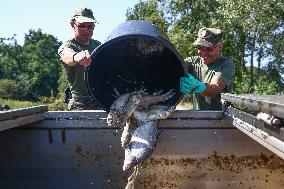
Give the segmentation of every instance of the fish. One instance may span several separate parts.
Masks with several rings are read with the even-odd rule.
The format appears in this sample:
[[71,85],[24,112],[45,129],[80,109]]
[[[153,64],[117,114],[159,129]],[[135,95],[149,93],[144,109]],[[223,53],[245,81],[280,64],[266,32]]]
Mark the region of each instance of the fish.
[[141,90],[140,91],[136,91],[129,93],[124,94],[118,97],[113,103],[110,108],[110,110],[107,117],[107,122],[108,126],[118,127],[123,128],[125,125],[128,118],[130,118],[136,109],[140,109],[147,108],[151,105],[159,103],[167,100],[173,96],[174,94],[172,90],[164,94],[161,94],[161,91],[151,94],[145,92],[145,91]]
[[121,137],[121,144],[122,148],[124,148],[125,149],[129,143],[131,139],[132,133],[131,124],[130,126],[130,122],[129,118],[126,122],[126,124],[123,129],[123,131]]
[[149,158],[152,153],[156,147],[159,135],[158,130],[158,119],[165,119],[171,115],[175,110],[175,106],[156,105],[152,105],[146,109],[136,110],[135,109],[133,117],[138,120],[138,127],[133,133],[130,140],[125,149],[125,158],[123,168],[124,171],[128,170],[134,166],[141,164],[144,161]]
[[[165,93],[161,93],[164,91],[155,92],[157,93],[150,94],[142,90],[140,90],[118,96],[111,106],[107,119],[108,126],[118,127],[123,128],[121,139],[121,145],[125,150],[125,158],[123,166],[123,170],[125,171],[135,166],[140,164],[148,158],[154,150],[157,144],[158,126],[158,119],[165,119],[175,110],[175,106],[168,106],[160,104],[174,96],[174,94],[171,90]],[[132,119],[136,120],[136,126],[132,125],[130,121]],[[132,129],[136,127],[136,129]]]
[[[158,127],[158,119],[166,119],[175,110],[175,106],[171,106],[161,105],[160,102],[164,102],[174,96],[172,90],[162,95],[162,91],[152,94],[145,93],[144,91],[139,91],[125,94],[118,97],[111,106],[110,111],[108,115],[107,122],[109,126],[118,126],[123,127],[123,131],[121,137],[121,144],[125,151],[125,157],[123,165],[123,170],[126,171],[134,167],[134,171],[132,175],[128,178],[128,182],[125,189],[133,189],[135,182],[137,176],[139,172],[139,168],[140,164],[149,158],[154,150],[157,144],[158,139],[160,134]],[[133,129],[133,125],[137,125],[137,129]],[[133,124],[132,120],[135,120],[137,124]]]
[[127,119],[130,118],[130,117],[137,108],[141,101],[142,95],[142,91],[134,91],[136,92],[127,93],[122,95],[115,100],[111,106],[107,118],[107,122],[108,126],[118,127],[123,128],[126,124]]
[[159,104],[157,103],[163,102],[169,99],[174,96],[173,90],[171,90],[166,93],[162,94],[163,91],[161,91],[151,94],[153,95],[145,93],[142,96],[140,103],[138,107],[138,109],[145,108],[147,108],[151,106],[152,105]]
[[138,126],[133,133],[129,144],[125,150],[125,157],[123,166],[123,170],[125,171],[136,165],[140,164],[148,158],[154,150],[157,143],[157,134],[158,124],[157,120],[152,120],[148,121],[138,121]]
[[175,110],[176,107],[174,106],[158,105],[154,105],[152,106],[146,110],[145,109],[135,110],[133,113],[133,118],[137,120],[156,120],[165,119],[169,117]]
[[[175,95],[170,91],[164,94],[161,94],[161,91],[152,95],[151,95],[144,93],[143,92],[142,97],[139,104],[135,110],[134,112],[132,111],[134,110],[128,111],[127,110],[124,112],[130,112],[134,114],[132,115],[136,115],[141,114],[146,116],[142,117],[144,116],[134,116],[134,119],[139,120],[147,120],[151,119],[152,120],[161,119],[167,115],[162,115],[166,113],[165,112],[169,113],[169,111],[162,110],[162,109],[166,109],[167,106],[155,105],[156,104],[162,101],[164,101]],[[121,138],[121,145],[125,150],[125,147],[129,144],[131,136],[133,132],[133,129],[131,129],[129,114],[128,113],[122,116],[122,118],[127,120],[124,127],[123,126],[123,130]],[[145,110],[151,110],[149,115],[147,118],[146,113],[142,113],[142,112],[146,112]],[[149,106],[153,104],[154,105],[149,109]],[[122,98],[124,102],[125,100],[125,96]],[[135,107],[133,106],[129,106],[129,105],[126,107]],[[131,94],[136,94],[134,93],[133,93]],[[132,103],[130,102],[129,102],[127,103]],[[121,103],[119,104],[124,104],[122,103]],[[122,123],[120,124],[125,124],[123,123]]]

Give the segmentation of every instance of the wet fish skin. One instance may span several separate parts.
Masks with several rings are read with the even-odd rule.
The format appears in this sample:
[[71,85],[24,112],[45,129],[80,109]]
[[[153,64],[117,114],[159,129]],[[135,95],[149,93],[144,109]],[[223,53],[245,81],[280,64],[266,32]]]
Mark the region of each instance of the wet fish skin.
[[[158,119],[164,119],[170,115],[174,111],[175,107],[164,106],[156,104],[167,100],[175,94],[171,91],[164,94],[159,93],[149,94],[143,91],[138,91],[129,93],[122,95],[115,100],[111,107],[109,112],[107,121],[109,126],[115,126],[124,127],[124,129],[121,138],[121,143],[123,148],[125,148],[125,158],[124,163],[123,170],[127,170],[134,166],[139,164],[146,160],[151,154],[153,152],[157,142]],[[131,116],[138,121],[138,126],[133,133],[130,129],[130,120]]]
[[138,121],[138,127],[134,132],[132,135],[131,140],[128,146],[126,147],[125,152],[125,158],[123,168],[124,172],[125,171],[136,165],[140,164],[148,158],[154,150],[157,143],[157,136],[158,124],[156,120],[152,120],[150,121]]
[[[154,105],[153,105],[147,108],[143,108],[139,110],[137,108],[133,113],[133,118],[137,120],[142,120],[147,121],[152,120],[165,119],[171,115],[175,110],[175,106]],[[123,148],[125,148],[129,143],[131,138],[132,132],[129,127],[131,126],[126,123],[125,128],[124,126],[123,132],[121,138],[121,143]]]
[[130,120],[128,119],[125,126],[124,125],[123,131],[121,137],[121,142],[122,148],[126,148],[131,140],[132,132],[132,130],[130,128]]
[[129,118],[133,113],[140,103],[142,97],[141,95],[141,91],[136,92],[128,93],[127,93],[117,98],[113,103],[110,108],[110,111],[108,115],[107,120],[108,126],[116,126],[121,127],[121,128],[125,126],[127,118]]
[[171,92],[174,90],[170,90],[169,92],[162,94],[161,95],[162,91],[160,91],[156,93],[152,94],[148,94],[146,93],[142,94],[142,98],[139,106],[142,107],[147,108],[152,105],[162,102],[163,102],[169,99],[173,96],[174,96],[175,93]]
[[142,91],[137,91],[129,93],[122,95],[116,99],[113,103],[110,108],[110,111],[107,118],[107,122],[109,126],[113,126],[124,127],[124,126],[128,117],[129,119],[136,109],[148,108],[151,105],[156,104],[160,102],[162,102],[170,98],[175,94],[171,92],[173,91],[172,90],[164,94],[159,94],[162,92],[160,92],[153,94],[149,94],[141,90]]
[[157,143],[158,121],[160,119],[165,119],[171,115],[175,110],[175,106],[153,105],[147,109],[135,110],[133,114],[133,117],[138,120],[138,128],[134,132],[131,139],[129,144],[125,150],[125,159],[124,163],[123,170],[127,170],[134,166],[139,164],[148,159],[151,154],[154,150]]
[[165,119],[169,117],[175,110],[176,107],[174,106],[166,106],[160,105],[156,105],[152,108],[151,108],[149,113],[148,120]]
[[152,120],[165,119],[169,117],[175,110],[175,106],[156,105],[155,105],[153,105],[147,109],[137,110],[134,111],[133,116],[135,119],[140,120]]
[[147,95],[143,94],[140,106],[133,112],[133,118],[138,120],[138,128],[134,132],[129,143],[125,149],[125,158],[123,168],[123,170],[127,170],[134,166],[139,164],[148,159],[151,154],[154,150],[157,143],[158,119],[165,119],[173,113],[176,107],[174,106],[157,105],[157,103],[164,101],[170,98],[175,94],[170,91],[162,95],[159,93],[152,95]]

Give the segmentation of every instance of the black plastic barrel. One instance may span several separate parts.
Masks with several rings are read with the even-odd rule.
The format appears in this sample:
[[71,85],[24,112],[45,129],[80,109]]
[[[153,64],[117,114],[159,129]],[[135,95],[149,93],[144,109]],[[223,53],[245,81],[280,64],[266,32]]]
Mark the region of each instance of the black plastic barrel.
[[147,92],[152,93],[160,91],[167,92],[171,90],[176,94],[172,98],[164,102],[165,105],[176,105],[182,97],[182,95],[179,90],[179,78],[185,74],[185,71],[182,62],[183,60],[180,55],[164,33],[161,32],[156,26],[149,22],[145,21],[132,20],[123,23],[117,26],[108,36],[105,42],[93,51],[91,56],[92,62],[85,74],[85,79],[87,83],[88,89],[92,97],[108,112],[112,103],[118,96],[126,93],[143,89]]

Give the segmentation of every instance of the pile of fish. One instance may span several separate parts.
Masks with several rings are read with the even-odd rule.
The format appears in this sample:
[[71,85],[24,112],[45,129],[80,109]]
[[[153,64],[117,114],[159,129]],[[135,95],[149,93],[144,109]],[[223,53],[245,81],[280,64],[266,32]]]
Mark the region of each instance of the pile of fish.
[[121,142],[122,146],[125,150],[125,158],[123,168],[124,172],[125,171],[131,168],[140,164],[148,158],[154,150],[157,143],[158,129],[158,119],[165,119],[174,112],[176,106],[170,106],[162,105],[158,104],[171,98],[174,94],[172,91],[162,94],[162,92],[155,93],[153,94],[149,94],[144,91],[134,91],[136,92],[127,93],[120,96],[114,101],[111,107],[107,118],[107,122],[109,126],[111,126],[123,128],[123,132],[121,138]]

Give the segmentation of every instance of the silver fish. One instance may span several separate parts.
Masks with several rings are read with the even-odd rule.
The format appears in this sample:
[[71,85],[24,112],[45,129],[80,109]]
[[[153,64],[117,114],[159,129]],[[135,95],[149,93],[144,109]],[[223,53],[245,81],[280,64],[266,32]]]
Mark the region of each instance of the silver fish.
[[139,164],[148,159],[151,154],[154,150],[157,143],[158,125],[158,119],[165,119],[171,115],[175,110],[175,106],[153,105],[145,109],[138,110],[134,110],[133,117],[138,120],[138,128],[134,132],[132,136],[129,144],[125,150],[125,158],[123,168],[123,170],[127,170],[134,166]]
[[151,105],[159,103],[167,100],[173,96],[175,94],[170,91],[164,94],[160,94],[161,92],[156,93],[152,94],[149,94],[143,91],[134,91],[136,92],[128,93],[122,95],[116,99],[113,103],[110,108],[110,111],[107,118],[107,122],[109,126],[113,126],[124,127],[128,118],[130,118],[136,109],[147,108]]
[[134,171],[132,175],[128,179],[128,183],[125,189],[134,189],[135,180],[138,174],[138,166],[150,156],[154,150],[157,144],[158,136],[158,119],[166,119],[175,110],[175,106],[158,105],[159,102],[162,102],[172,97],[174,95],[171,90],[170,92],[164,94],[158,93],[151,95],[143,94],[139,104],[133,112],[131,116],[138,121],[138,126],[132,134],[132,130],[130,128],[130,117],[127,117],[126,122],[121,138],[122,147],[125,148],[125,158],[123,168],[124,171],[134,167]]
[[133,117],[138,120],[152,120],[165,119],[169,117],[175,110],[175,106],[156,105],[155,105],[152,105],[151,107],[147,109],[135,110],[133,113]]
[[125,158],[123,168],[124,172],[125,171],[136,165],[140,164],[148,158],[154,150],[157,143],[157,129],[158,124],[157,121],[148,121],[144,122],[140,121],[138,123],[138,127],[134,132],[131,138],[131,140],[129,144],[125,150]]
[[126,124],[123,129],[123,131],[121,137],[121,142],[122,148],[126,148],[126,147],[129,143],[131,139],[132,133],[132,129],[130,128],[131,124],[130,126],[130,122],[129,118],[126,122]]
[[163,102],[171,98],[172,96],[173,98],[174,93],[172,91],[174,90],[170,90],[169,92],[162,94],[162,91],[160,91],[151,95],[151,94],[144,93],[142,96],[141,101],[139,105],[138,109],[141,108],[147,108],[152,105],[159,104],[157,103]]
[[[143,93],[140,103],[136,110],[133,112],[134,118],[134,119],[142,121],[145,120],[151,120],[164,119],[174,111],[174,109],[171,111],[172,110],[167,107],[169,106],[156,105],[152,105],[168,99],[174,95],[171,91],[168,92],[164,94],[161,94],[161,92],[156,93],[152,95],[147,95]],[[126,147],[130,141],[133,130],[134,129],[130,129],[130,123],[126,122],[125,127],[124,125],[123,132],[121,137],[121,141],[122,149]],[[152,104],[151,108],[148,107]],[[128,120],[129,122],[129,118],[127,118]]]
[[[175,110],[175,106],[158,105],[158,103],[166,101],[175,94],[171,91],[161,95],[162,91],[153,94],[149,94],[143,91],[136,91],[134,92],[128,93],[120,96],[115,100],[110,109],[107,120],[109,126],[115,126],[124,127],[123,132],[121,138],[121,143],[123,148],[125,148],[125,159],[124,163],[123,170],[127,170],[132,167],[141,163],[149,157],[153,151],[157,143],[158,119],[165,119]],[[130,120],[131,117],[137,120],[138,125],[134,132],[129,128],[131,127]]]
[[107,118],[107,122],[109,126],[125,127],[126,121],[133,113],[137,108],[141,101],[142,95],[141,96],[142,92],[140,91],[136,91],[138,92],[127,93],[117,98],[113,103],[110,108],[110,111]]

